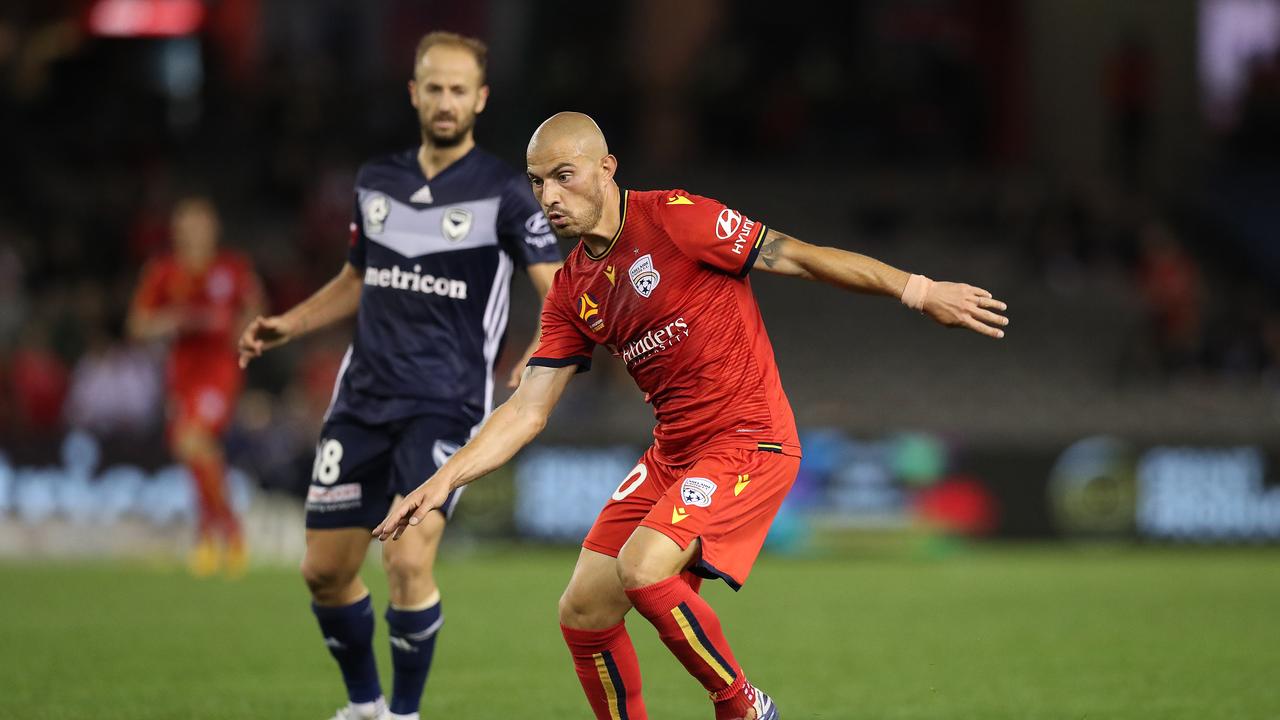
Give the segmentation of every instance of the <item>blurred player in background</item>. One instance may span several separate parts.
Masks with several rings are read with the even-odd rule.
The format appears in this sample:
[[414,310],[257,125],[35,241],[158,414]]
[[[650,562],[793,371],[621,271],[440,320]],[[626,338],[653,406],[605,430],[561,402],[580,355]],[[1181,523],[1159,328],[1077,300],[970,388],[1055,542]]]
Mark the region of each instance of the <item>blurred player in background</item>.
[[198,539],[189,557],[189,568],[196,576],[208,576],[222,568],[234,576],[244,572],[247,556],[242,530],[227,497],[225,460],[220,438],[231,418],[243,379],[235,358],[235,332],[247,319],[262,311],[262,288],[246,256],[218,247],[220,225],[217,211],[210,199],[198,196],[181,200],[172,212],[173,253],[146,265],[127,318],[128,333],[137,340],[170,340],[167,374],[169,399],[167,436],[172,454],[187,467],[195,482],[198,511]]
[[[488,97],[485,75],[486,48],[480,41],[447,33],[431,33],[419,42],[409,94],[421,124],[421,146],[364,164],[358,174],[348,263],[330,283],[284,315],[256,319],[244,332],[240,342],[242,366],[266,350],[353,314],[357,316],[354,340],[343,363],[318,447],[307,504],[306,556],[301,567],[326,644],[340,666],[350,699],[336,719],[377,718],[387,715],[371,646],[375,620],[369,591],[358,575],[374,528],[392,504],[440,467],[466,441],[492,408],[493,371],[507,325],[510,280],[515,265],[524,266],[540,298],[544,297],[561,262],[556,240],[523,175],[475,145],[472,128]],[[425,519],[412,541],[382,548],[390,589],[388,620],[394,675],[391,718],[416,718],[443,616],[433,568],[442,531],[459,498],[457,492]],[[513,388],[525,363],[522,358],[509,383]]]
[[409,526],[418,526],[463,486],[502,465],[542,429],[571,376],[589,368],[594,347],[602,344],[624,363],[656,413],[654,443],[613,494],[586,537],[580,558],[560,604],[560,622],[582,686],[597,719],[645,719],[638,662],[623,617],[633,607],[655,626],[663,642],[710,694],[717,720],[777,719],[777,705],[749,682],[730,649],[715,612],[698,594],[702,578],[721,578],[736,590],[746,581],[772,521],[796,477],[801,457],[796,428],[747,274],[752,269],[826,282],[847,290],[891,296],[943,323],[1002,338],[1005,306],[982,289],[911,275],[863,255],[801,242],[710,199],[681,191],[622,191],[614,180],[617,163],[596,123],[583,114],[562,112],[542,124],[528,144],[528,178],[557,236],[579,239],[544,302],[541,341],[514,396],[495,411],[478,435],[433,476],[395,506],[374,533],[381,539],[401,537]]

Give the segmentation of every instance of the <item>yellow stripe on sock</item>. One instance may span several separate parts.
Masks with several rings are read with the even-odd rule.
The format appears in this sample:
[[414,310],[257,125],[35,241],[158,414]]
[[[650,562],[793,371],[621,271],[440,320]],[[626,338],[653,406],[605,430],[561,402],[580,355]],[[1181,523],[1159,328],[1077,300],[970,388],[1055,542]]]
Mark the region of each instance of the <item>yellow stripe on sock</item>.
[[597,653],[592,655],[600,678],[605,691],[611,720],[621,720],[618,704],[617,692],[614,686],[603,657],[603,653]]
[[678,605],[671,612],[686,640],[695,651],[716,673],[725,683],[732,684],[734,677],[730,670],[718,662],[698,639],[689,622]]

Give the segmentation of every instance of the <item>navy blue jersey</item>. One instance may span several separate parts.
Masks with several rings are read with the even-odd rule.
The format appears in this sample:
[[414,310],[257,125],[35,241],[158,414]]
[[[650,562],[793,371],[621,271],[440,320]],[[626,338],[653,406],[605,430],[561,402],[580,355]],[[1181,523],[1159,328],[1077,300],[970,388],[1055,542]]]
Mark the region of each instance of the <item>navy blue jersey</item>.
[[348,416],[371,425],[422,414],[459,416],[477,425],[492,407],[493,370],[507,325],[510,281],[514,267],[561,260],[556,240],[531,192],[526,177],[487,152],[476,147],[427,182],[413,149],[368,162],[358,172],[349,262],[362,273],[364,281],[353,342],[342,365],[329,416]]

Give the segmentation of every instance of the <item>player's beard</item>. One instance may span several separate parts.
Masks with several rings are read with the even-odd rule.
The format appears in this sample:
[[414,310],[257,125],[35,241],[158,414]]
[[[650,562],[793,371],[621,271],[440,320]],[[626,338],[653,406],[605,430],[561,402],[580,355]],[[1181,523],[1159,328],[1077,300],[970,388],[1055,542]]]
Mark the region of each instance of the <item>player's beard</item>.
[[597,186],[593,194],[588,197],[589,204],[587,209],[581,217],[576,215],[571,216],[572,222],[562,228],[552,225],[552,230],[559,238],[568,239],[578,238],[598,225],[602,216],[604,195],[603,190]]
[[455,129],[452,133],[442,134],[432,130],[432,119],[420,119],[422,134],[425,140],[432,146],[438,148],[451,148],[461,144],[471,131],[475,122],[475,115],[455,118]]

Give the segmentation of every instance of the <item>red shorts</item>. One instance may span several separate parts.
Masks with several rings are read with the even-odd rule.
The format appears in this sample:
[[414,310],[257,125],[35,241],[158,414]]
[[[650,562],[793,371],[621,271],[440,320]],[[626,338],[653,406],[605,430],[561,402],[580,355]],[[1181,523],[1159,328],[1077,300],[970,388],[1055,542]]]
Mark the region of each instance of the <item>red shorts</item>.
[[208,431],[214,435],[222,435],[230,422],[240,388],[239,377],[232,380],[212,378],[209,382],[170,388],[169,427],[170,436],[176,428],[195,425]]
[[752,449],[732,448],[709,451],[688,466],[671,466],[658,461],[651,446],[613,494],[582,543],[586,549],[615,557],[639,524],[665,534],[683,550],[696,539],[701,539],[701,556],[693,570],[704,577],[722,579],[736,590],[745,582],[763,544],[771,524],[797,476],[800,462],[799,457]]

